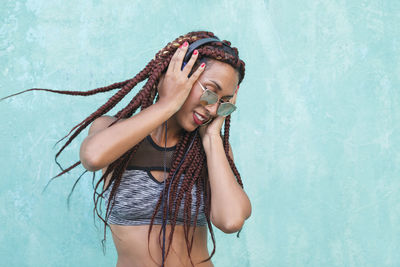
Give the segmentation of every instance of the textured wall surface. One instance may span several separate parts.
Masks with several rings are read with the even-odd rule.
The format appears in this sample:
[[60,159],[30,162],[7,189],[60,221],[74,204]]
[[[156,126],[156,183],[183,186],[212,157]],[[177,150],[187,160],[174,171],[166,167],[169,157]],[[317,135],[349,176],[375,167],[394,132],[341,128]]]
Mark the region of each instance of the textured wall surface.
[[[215,228],[217,250],[213,260],[215,266],[400,266],[400,127],[400,64],[400,1],[354,1],[329,0],[241,1],[111,1],[91,0],[85,1],[1,0],[0,17],[0,97],[34,87],[68,90],[88,90],[131,78],[152,58],[157,51],[177,36],[195,30],[209,30],[239,48],[240,55],[246,63],[246,77],[239,91],[238,110],[232,117],[231,141],[237,165],[252,203],[253,211],[238,239],[235,234],[227,235]],[[28,92],[0,102],[1,125],[0,176],[0,257],[2,266],[115,266],[117,256],[110,233],[107,228],[106,256],[102,254],[103,225],[97,217],[93,218],[93,192],[90,173],[85,174],[75,189],[68,209],[65,201],[75,181],[84,170],[81,166],[53,181],[42,195],[42,190],[50,178],[60,172],[53,158],[62,145],[52,146],[113,94],[109,93],[88,97],[67,96],[43,92]],[[79,160],[79,145],[87,133],[87,128],[58,158],[64,168]],[[127,103],[125,98],[110,114]]]

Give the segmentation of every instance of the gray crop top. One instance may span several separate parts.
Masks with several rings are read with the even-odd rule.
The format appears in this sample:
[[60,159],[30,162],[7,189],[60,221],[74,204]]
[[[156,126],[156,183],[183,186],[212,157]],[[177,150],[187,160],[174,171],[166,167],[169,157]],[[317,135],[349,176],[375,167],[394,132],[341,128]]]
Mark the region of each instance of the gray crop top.
[[[151,175],[150,170],[162,170],[162,164],[158,164],[163,157],[164,149],[156,144],[149,135],[142,142],[133,158],[129,163],[127,168],[123,174],[120,185],[116,192],[114,205],[108,218],[108,224],[129,225],[143,225],[150,224],[151,218],[160,195],[164,187],[164,182],[160,182]],[[196,225],[201,226],[207,225],[204,209],[203,193],[201,194],[200,206],[198,215]],[[191,224],[193,224],[196,211],[196,183],[192,190]],[[184,198],[181,203],[176,221],[176,225],[183,225],[184,222],[183,217]],[[153,224],[162,224],[162,211],[160,207],[155,217]],[[170,166],[173,152],[176,147],[171,147],[167,149],[167,166]],[[105,207],[107,207],[109,199],[109,194],[113,185],[114,180],[109,187],[104,193]],[[142,160],[145,153],[147,158],[152,158],[152,165]],[[179,182],[178,187],[179,189],[184,175],[181,175]],[[171,218],[171,214],[168,215],[168,223]]]

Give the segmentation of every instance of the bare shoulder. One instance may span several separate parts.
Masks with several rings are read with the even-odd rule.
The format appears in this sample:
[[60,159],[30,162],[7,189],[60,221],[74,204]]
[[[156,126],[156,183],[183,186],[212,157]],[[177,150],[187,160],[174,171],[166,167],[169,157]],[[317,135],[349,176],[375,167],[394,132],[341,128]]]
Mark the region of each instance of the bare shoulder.
[[[102,130],[106,128],[112,123],[117,120],[117,118],[112,116],[107,115],[103,115],[103,116],[96,118],[92,123],[89,128],[88,135],[91,135]],[[108,166],[107,166],[102,169],[102,173],[104,174]],[[118,123],[126,119],[120,119]],[[110,173],[109,177],[111,175]],[[109,179],[109,178],[110,177],[106,178]]]
[[[89,133],[89,135],[97,132],[102,130],[106,128],[118,118],[112,116],[106,115],[99,117],[94,120],[89,129],[88,135]],[[120,119],[120,121],[123,121],[125,119]]]

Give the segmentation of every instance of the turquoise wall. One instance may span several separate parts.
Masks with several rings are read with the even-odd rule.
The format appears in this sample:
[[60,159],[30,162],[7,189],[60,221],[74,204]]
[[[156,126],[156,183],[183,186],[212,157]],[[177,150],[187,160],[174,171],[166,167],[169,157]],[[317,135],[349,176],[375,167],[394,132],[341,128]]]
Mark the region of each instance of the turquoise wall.
[[[231,141],[237,165],[252,203],[253,211],[240,236],[224,234],[216,228],[217,250],[213,261],[216,266],[400,266],[400,139],[399,135],[400,105],[399,74],[400,76],[400,1],[317,1],[313,0],[273,1],[133,1],[44,1],[1,0],[0,13],[0,97],[34,87],[68,90],[88,90],[131,78],[165,45],[174,38],[189,31],[207,29],[236,46],[246,64],[246,76],[238,95],[238,112],[232,116]],[[102,252],[103,225],[99,219],[93,220],[93,192],[90,173],[85,174],[73,193],[68,210],[66,200],[73,184],[84,169],[80,166],[52,182],[43,195],[42,190],[50,178],[60,173],[53,157],[61,146],[52,146],[112,95],[107,93],[90,97],[78,97],[39,92],[29,92],[0,102],[1,126],[0,179],[0,257],[2,266],[115,266],[117,257],[110,231],[107,229],[106,256]],[[61,164],[66,167],[79,160],[79,145],[87,134],[87,129],[60,155]],[[125,99],[110,114],[127,104]]]

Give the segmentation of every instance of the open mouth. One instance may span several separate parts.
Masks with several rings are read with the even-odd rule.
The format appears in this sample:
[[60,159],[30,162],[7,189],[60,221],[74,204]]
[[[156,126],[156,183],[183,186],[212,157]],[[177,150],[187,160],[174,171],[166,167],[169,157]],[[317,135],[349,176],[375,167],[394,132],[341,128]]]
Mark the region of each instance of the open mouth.
[[208,120],[207,119],[207,118],[196,112],[193,112],[193,117],[194,121],[197,125],[201,125]]

